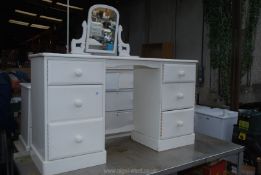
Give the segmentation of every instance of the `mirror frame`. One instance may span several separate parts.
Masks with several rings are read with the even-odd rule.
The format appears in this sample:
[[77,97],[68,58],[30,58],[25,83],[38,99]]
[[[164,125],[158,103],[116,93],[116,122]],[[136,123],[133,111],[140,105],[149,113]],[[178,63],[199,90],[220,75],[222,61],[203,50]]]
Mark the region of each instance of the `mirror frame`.
[[[98,4],[91,6],[88,13],[87,33],[86,42],[86,47],[85,51],[88,53],[102,53],[107,54],[105,53],[112,54],[117,54],[118,38],[119,19],[119,13],[117,9],[111,6],[106,5],[102,4]],[[107,50],[89,49],[89,44],[90,40],[89,40],[91,25],[91,20],[92,11],[97,8],[104,8],[109,9],[115,12],[117,16],[117,21],[115,33],[114,42],[113,50],[107,51]]]

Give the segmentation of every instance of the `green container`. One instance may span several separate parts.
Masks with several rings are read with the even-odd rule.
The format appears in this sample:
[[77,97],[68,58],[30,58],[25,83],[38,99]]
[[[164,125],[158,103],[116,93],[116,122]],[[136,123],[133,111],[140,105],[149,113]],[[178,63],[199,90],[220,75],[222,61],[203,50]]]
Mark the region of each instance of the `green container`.
[[261,112],[260,112],[253,110],[244,110],[239,112],[238,123],[238,127],[241,129],[247,130],[250,133],[257,134],[261,134]]
[[233,129],[232,142],[238,144],[245,146],[247,143],[248,131],[244,129],[239,128],[238,125],[234,125]]

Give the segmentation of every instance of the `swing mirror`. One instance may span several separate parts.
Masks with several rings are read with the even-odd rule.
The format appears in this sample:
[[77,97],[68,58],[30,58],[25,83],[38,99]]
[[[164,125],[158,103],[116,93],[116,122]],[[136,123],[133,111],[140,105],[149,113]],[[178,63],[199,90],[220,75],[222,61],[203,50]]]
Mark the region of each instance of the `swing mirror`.
[[118,11],[114,8],[110,6],[104,5],[94,5],[89,9],[88,18],[87,34],[86,45],[86,52],[93,53],[106,53],[117,54],[117,41],[118,33],[119,15]]

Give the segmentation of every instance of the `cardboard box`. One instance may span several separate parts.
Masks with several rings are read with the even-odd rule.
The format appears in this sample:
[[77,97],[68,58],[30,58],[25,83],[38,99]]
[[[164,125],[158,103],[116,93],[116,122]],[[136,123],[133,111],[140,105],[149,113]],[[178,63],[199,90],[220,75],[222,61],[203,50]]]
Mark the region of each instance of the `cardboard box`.
[[142,52],[141,57],[154,58],[164,58],[173,59],[174,57],[174,47],[173,43],[169,42],[165,42],[163,43],[155,43],[143,44],[142,47]]
[[240,173],[241,171],[241,175],[255,175],[255,167],[254,166],[246,165],[242,165],[241,169]]

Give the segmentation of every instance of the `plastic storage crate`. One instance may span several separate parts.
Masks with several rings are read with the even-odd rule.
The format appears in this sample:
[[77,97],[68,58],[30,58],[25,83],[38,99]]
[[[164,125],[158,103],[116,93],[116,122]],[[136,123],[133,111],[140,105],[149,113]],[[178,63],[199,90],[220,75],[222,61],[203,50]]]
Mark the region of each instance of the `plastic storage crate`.
[[224,140],[228,141],[232,141],[233,126],[237,123],[238,115],[238,113],[236,112],[218,108],[212,108],[205,106],[201,106],[197,105],[195,108],[195,132],[207,135]]

